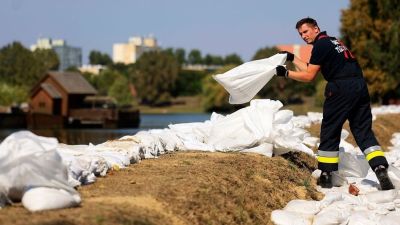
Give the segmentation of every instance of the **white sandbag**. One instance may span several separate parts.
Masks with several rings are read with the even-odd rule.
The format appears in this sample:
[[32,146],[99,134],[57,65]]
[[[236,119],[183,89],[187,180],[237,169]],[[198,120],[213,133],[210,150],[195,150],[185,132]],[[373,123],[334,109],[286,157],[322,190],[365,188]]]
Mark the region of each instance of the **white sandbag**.
[[319,112],[307,112],[307,116],[311,121],[312,124],[319,123],[321,123],[323,118],[323,114]]
[[285,207],[284,210],[298,213],[305,214],[315,215],[316,214],[321,210],[321,205],[319,201],[312,201],[302,200],[298,199],[300,200],[293,200],[288,203]]
[[381,225],[398,225],[400,222],[400,212],[396,211],[392,211],[394,212],[390,212],[386,215],[381,217],[379,223]]
[[285,110],[284,112],[280,113],[279,109],[284,106],[281,102],[277,100],[263,99],[255,99],[250,102],[250,106],[246,108],[244,115],[245,124],[246,128],[252,132],[260,141],[266,141],[272,144],[271,134],[273,127],[283,123],[288,123],[290,120],[292,115],[289,110]]
[[74,207],[79,205],[81,201],[79,194],[75,193],[76,194],[70,193],[62,189],[58,189],[45,187],[39,187],[35,188],[31,188],[26,191],[23,196],[22,201],[23,206],[32,212],[58,209],[65,208]]
[[64,164],[67,165],[69,173],[69,179],[75,180],[83,184],[93,183],[95,179],[94,176],[105,176],[107,171],[110,167],[105,158],[99,155],[93,148],[93,146],[87,145],[73,145],[59,144],[57,148],[58,153],[61,155]]
[[348,219],[348,224],[346,225],[377,225],[379,224],[370,219],[372,213],[370,211],[364,210],[363,211],[359,211],[353,212],[352,213]]
[[335,171],[333,172],[332,173],[332,182],[333,186],[338,187],[340,187],[346,184],[348,184],[347,178],[342,174],[339,173],[341,172]]
[[90,160],[85,160],[87,159],[82,158],[82,156],[75,156],[63,154],[61,152],[61,155],[63,159],[63,163],[67,165],[68,166],[69,178],[68,177],[70,185],[71,184],[76,184],[73,186],[79,186],[83,184],[89,184],[94,182],[95,180],[91,174],[92,174],[89,168],[91,164]]
[[[208,141],[208,143],[214,146],[216,150],[225,151],[237,151],[250,148],[257,146],[261,143],[269,143],[274,144],[274,154],[277,148],[286,151],[296,150],[306,152],[313,154],[312,150],[302,144],[302,140],[306,135],[307,131],[297,128],[294,129],[289,117],[293,115],[289,111],[279,112],[279,110],[282,106],[282,102],[266,99],[268,100],[257,100],[259,99],[250,101],[250,106],[241,109],[220,119],[213,123]],[[278,113],[278,116],[275,120],[275,114]]]
[[398,196],[398,190],[392,189],[394,190],[377,191],[368,193],[364,196],[368,202],[373,203],[384,203],[393,202]]
[[164,153],[164,148],[158,137],[146,131],[139,131],[135,136],[139,142],[139,144],[143,147],[144,157],[147,158],[155,158],[161,154],[162,153]]
[[[342,193],[329,192],[327,193],[326,193],[324,198],[322,199],[320,205],[321,203],[321,208],[323,208],[327,207],[335,202],[340,201],[341,201],[345,198],[344,197]],[[321,171],[320,170],[316,170],[312,173],[318,173],[320,174]],[[317,176],[319,177],[319,175]]]
[[356,155],[345,152],[342,150],[340,151],[339,152],[339,173],[347,177],[357,177],[361,178],[366,177],[370,168],[370,167],[367,161],[363,155]]
[[[188,147],[187,144],[194,146],[198,145],[201,146],[208,142],[208,139],[210,135],[210,131],[212,126],[212,122],[199,123],[201,122],[198,122],[194,123],[185,123],[179,124],[169,125],[169,127],[174,134],[183,142],[184,146],[184,147]],[[192,148],[182,149],[182,147],[179,148],[182,150],[192,150]],[[212,146],[210,150],[214,149],[213,148]]]
[[275,113],[274,118],[274,124],[284,124],[288,123],[292,120],[293,116],[293,111],[289,110],[279,110],[279,111]]
[[296,137],[286,136],[275,136],[274,143],[274,154],[277,155],[281,155],[291,151],[296,151],[303,152],[309,155],[314,157],[315,156],[314,152],[310,148],[303,144],[301,139]]
[[242,104],[250,101],[262,88],[266,84],[272,79],[276,72],[276,66],[284,64],[286,60],[286,54],[276,54],[268,58],[247,62],[226,72],[222,74],[215,75],[212,77],[228,91],[230,95],[229,99],[229,103],[234,104]]
[[[16,132],[7,137],[0,145],[0,186],[4,188],[8,198],[14,201],[20,201],[26,190],[32,187],[44,187],[62,189],[75,195],[79,195],[74,188],[69,185],[68,180],[68,169],[62,162],[61,157],[56,150],[56,144],[53,140],[44,138],[37,136],[30,132]],[[58,202],[57,198],[52,201]],[[44,143],[42,146],[42,140]]]
[[246,108],[243,108],[233,113],[228,115],[222,119],[216,121],[211,129],[210,136],[208,139],[208,144],[212,146],[219,151],[235,151],[242,150],[247,148],[256,146],[258,141],[255,135],[247,128],[245,124],[244,115],[248,112]]
[[308,128],[310,127],[312,123],[311,119],[307,116],[303,115],[298,115],[300,116],[294,116],[292,119],[292,123],[293,123],[295,127],[304,128]]
[[397,168],[393,166],[389,166],[388,171],[388,175],[390,178],[393,184],[396,189],[400,189],[400,169]]
[[183,148],[183,144],[180,138],[173,132],[169,129],[152,129],[154,130],[150,130],[150,133],[154,135],[158,136],[166,151],[170,152],[178,150]]
[[273,145],[269,143],[263,143],[255,147],[251,148],[250,148],[243,150],[243,152],[254,153],[260,154],[268,157],[272,157],[273,153]]
[[141,160],[140,159],[141,151],[143,151],[140,145],[138,140],[127,139],[123,140],[119,139],[120,140],[114,140],[105,142],[98,145],[96,145],[95,150],[97,151],[101,149],[104,149],[110,151],[117,152],[129,158],[130,163],[132,164],[136,163]]
[[308,214],[304,214],[283,210],[273,210],[271,214],[271,218],[272,222],[276,225],[311,225],[312,223],[312,215]]
[[350,215],[351,204],[346,202],[340,201],[338,201],[321,210],[314,218],[313,225],[333,225],[348,224],[346,223]]
[[315,137],[311,137],[312,136],[308,137],[305,137],[303,140],[303,144],[304,144],[309,147],[312,148],[316,148],[317,146],[318,141],[319,143],[319,138]]

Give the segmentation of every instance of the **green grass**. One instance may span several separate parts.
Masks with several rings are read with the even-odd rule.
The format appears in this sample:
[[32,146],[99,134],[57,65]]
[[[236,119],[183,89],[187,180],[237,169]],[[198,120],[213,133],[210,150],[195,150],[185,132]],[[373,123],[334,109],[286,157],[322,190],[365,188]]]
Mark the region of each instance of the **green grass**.
[[203,108],[201,104],[201,97],[197,96],[189,96],[187,97],[179,97],[173,100],[173,104],[169,106],[155,107],[140,105],[138,107],[141,113],[155,114],[176,113],[202,113],[204,112]]

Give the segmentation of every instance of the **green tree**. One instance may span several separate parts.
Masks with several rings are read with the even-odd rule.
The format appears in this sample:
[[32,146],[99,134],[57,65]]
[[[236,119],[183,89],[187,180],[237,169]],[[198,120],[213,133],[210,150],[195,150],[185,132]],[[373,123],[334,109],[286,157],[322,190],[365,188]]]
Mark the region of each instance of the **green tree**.
[[252,58],[252,60],[256,60],[260,59],[267,58],[279,52],[279,51],[280,50],[275,47],[266,47],[258,50]]
[[234,53],[232,54],[228,54],[230,55],[225,56],[224,63],[226,65],[239,65],[243,63],[243,61],[240,57],[240,56]]
[[167,48],[162,51],[164,52],[174,57],[175,57],[180,66],[181,65],[185,63],[186,63],[186,53],[184,49],[182,48],[175,49],[171,48]]
[[143,54],[138,60],[135,65],[133,81],[137,89],[138,95],[142,103],[152,105],[160,105],[169,103],[171,99],[171,92],[174,88],[174,87],[179,69],[179,65],[176,59],[168,53],[155,51],[151,51]]
[[90,80],[94,86],[97,90],[100,96],[101,95],[107,95],[111,86],[114,82],[116,80],[120,77],[125,77],[119,72],[114,70],[106,69],[108,70],[103,70],[100,74],[96,76],[92,76],[92,77]]
[[13,86],[25,86],[30,87],[34,85],[44,74],[46,68],[41,67],[37,60],[32,52],[24,47],[20,42],[14,42],[0,49],[0,80],[9,84]]
[[188,63],[191,64],[202,64],[203,62],[202,56],[200,50],[196,49],[194,49],[190,51],[188,55]]
[[43,68],[44,71],[51,70],[58,70],[60,62],[58,56],[53,50],[49,49],[36,49],[33,53],[34,56],[38,62],[40,67]]
[[108,95],[112,97],[117,101],[117,105],[119,106],[132,105],[134,99],[130,92],[128,79],[121,75],[119,75],[112,84],[109,89],[108,94]]
[[101,53],[100,51],[92,50],[89,54],[89,63],[92,65],[111,65],[112,63],[112,61],[109,55],[105,53]]
[[123,63],[114,63],[110,65],[109,64],[108,68],[113,71],[116,71],[126,76],[127,77],[129,77],[129,73],[130,74],[132,69],[134,66],[134,64],[129,64],[127,65]]
[[204,61],[203,63],[207,65],[223,65],[224,63],[224,59],[220,56],[219,56],[208,54],[207,53],[203,60]]
[[179,64],[181,65],[185,63],[186,63],[186,51],[182,48],[177,48],[174,53],[175,56]]
[[400,44],[400,2],[397,0],[379,0],[375,1],[369,0],[351,0],[349,8],[342,11],[341,24],[342,22],[341,31],[344,43],[350,48],[362,67],[367,81],[372,99],[378,100],[384,94],[396,86],[400,77]]
[[18,104],[26,101],[28,98],[29,89],[25,86],[20,86],[12,85],[4,83],[0,83],[0,105],[8,106],[13,104],[16,103]]
[[178,74],[178,75],[175,86],[172,92],[173,96],[192,96],[196,95],[201,94],[202,90],[202,81],[205,76],[207,72],[203,71],[181,70]]

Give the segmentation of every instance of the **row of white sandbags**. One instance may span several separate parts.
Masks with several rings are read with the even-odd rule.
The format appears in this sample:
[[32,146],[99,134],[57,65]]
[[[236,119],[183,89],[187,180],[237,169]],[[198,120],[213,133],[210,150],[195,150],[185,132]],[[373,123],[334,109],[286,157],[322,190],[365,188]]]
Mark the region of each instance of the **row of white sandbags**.
[[[338,173],[333,174],[334,183],[342,186],[329,189],[324,189],[320,188],[319,190],[325,193],[324,200],[318,201],[294,200],[288,203],[284,209],[272,211],[271,218],[274,223],[278,225],[329,225],[333,224],[348,225],[391,225],[398,224],[400,217],[400,197],[399,193],[400,183],[400,170],[399,166],[400,146],[395,144],[386,155],[390,164],[389,171],[389,175],[396,188],[395,190],[379,191],[379,185],[376,177],[370,168],[360,150],[353,147],[342,139],[341,145],[339,169]],[[355,185],[359,190],[359,196],[349,195],[349,184]],[[393,135],[392,143],[400,144],[400,134],[398,133]],[[319,170],[313,173],[317,178]],[[347,137],[348,133],[345,131],[343,137]]]
[[79,195],[73,187],[83,184],[88,184],[95,181],[96,176],[105,176],[107,171],[111,169],[118,169],[139,161],[140,159],[154,157],[160,153],[161,148],[157,148],[146,143],[146,138],[141,138],[140,134],[131,138],[127,138],[115,141],[110,141],[97,145],[71,145],[59,144],[57,139],[38,136],[28,131],[20,131],[10,135],[0,144],[0,208],[9,203],[22,201],[23,206],[31,211],[38,211],[71,207],[79,205],[81,201]]

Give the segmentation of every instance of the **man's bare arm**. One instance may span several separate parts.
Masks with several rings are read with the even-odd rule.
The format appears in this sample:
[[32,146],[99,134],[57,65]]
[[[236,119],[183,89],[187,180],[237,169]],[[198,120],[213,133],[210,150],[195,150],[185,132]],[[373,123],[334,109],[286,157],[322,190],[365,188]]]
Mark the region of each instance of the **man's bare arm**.
[[[300,60],[299,59],[300,63],[299,66],[305,67],[305,70],[295,71],[288,70],[288,78],[303,82],[310,82],[314,80],[316,76],[320,69],[320,66],[318,65],[308,64]],[[296,64],[295,62],[297,57],[296,56],[294,62],[296,66]]]

